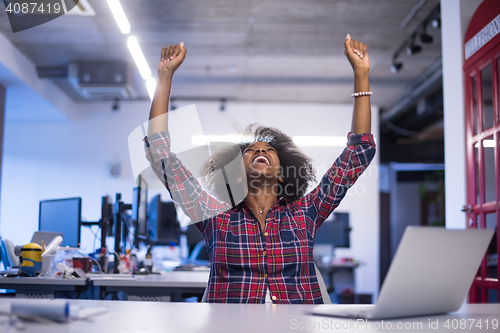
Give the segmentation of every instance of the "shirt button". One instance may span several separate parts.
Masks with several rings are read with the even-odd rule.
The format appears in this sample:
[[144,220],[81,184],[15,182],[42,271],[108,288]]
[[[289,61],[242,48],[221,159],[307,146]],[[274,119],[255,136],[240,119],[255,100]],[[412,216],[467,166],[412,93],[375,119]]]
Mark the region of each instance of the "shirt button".
[[265,232],[264,235],[267,236],[269,235],[268,232]]
[[264,250],[262,254],[265,256],[266,256],[267,252],[265,251]]
[[277,298],[277,297],[273,295],[272,298],[272,300],[276,300]]
[[264,278],[267,278],[267,274],[264,274]]

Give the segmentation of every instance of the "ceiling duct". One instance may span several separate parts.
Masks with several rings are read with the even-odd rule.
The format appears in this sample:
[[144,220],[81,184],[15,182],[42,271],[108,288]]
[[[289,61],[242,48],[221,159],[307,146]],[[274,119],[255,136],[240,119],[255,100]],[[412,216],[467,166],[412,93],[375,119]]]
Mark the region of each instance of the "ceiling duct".
[[127,63],[118,61],[80,61],[71,63],[68,67],[67,80],[73,88],[82,98],[90,100],[112,100],[118,98],[124,100],[137,98],[137,94],[132,84],[132,75],[128,67]]
[[386,110],[384,110],[380,116],[380,126],[395,118],[417,104],[420,99],[424,98],[434,89],[442,83],[442,61],[440,59],[434,63],[400,94],[401,97],[393,102]]

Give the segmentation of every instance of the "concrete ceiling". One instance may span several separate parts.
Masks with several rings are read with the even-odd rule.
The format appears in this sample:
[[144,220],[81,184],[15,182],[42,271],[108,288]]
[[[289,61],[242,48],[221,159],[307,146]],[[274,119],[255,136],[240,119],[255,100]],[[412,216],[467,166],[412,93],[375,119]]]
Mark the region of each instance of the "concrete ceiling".
[[[427,29],[434,38],[434,43],[423,46],[423,52],[410,57],[404,51],[399,59],[405,64],[403,70],[395,76],[390,70],[392,55],[397,48],[438,4],[439,0],[426,0],[404,28],[400,25],[420,0],[235,0],[146,0],[122,0],[121,2],[131,24],[131,35],[136,35],[151,68],[155,73],[161,47],[183,41],[188,51],[186,60],[176,74],[172,95],[178,99],[221,98],[242,101],[351,103],[352,71],[342,52],[346,33],[368,44],[371,63],[371,87],[374,93],[372,102],[382,107],[390,105],[411,82],[441,57],[441,30]],[[38,66],[65,66],[72,60],[107,60],[118,59],[128,62],[135,70],[135,86],[141,98],[148,98],[144,82],[140,77],[126,45],[127,35],[121,34],[105,0],[87,0],[95,11],[95,16],[76,16],[66,15],[40,26],[13,34],[5,11],[0,11],[0,31]]]

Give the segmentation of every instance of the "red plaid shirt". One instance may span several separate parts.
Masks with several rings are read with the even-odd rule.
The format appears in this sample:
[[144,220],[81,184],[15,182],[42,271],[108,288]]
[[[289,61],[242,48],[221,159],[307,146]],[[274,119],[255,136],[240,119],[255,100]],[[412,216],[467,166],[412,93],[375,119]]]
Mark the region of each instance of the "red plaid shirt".
[[[262,231],[260,224],[244,200],[232,208],[228,204],[219,202],[205,192],[197,181],[170,149],[170,139],[168,133],[160,132],[145,138],[146,146],[146,155],[155,172],[187,215],[194,221],[202,221],[195,224],[205,237],[211,266],[207,298],[207,302],[248,303],[265,303],[266,290],[269,288],[273,302],[282,304],[324,303],[314,268],[313,253],[314,240],[318,228],[322,223],[339,204],[347,191],[367,167],[375,154],[375,146],[372,134],[355,135],[349,132],[348,145],[322,178],[319,185],[302,198],[290,203],[283,198],[279,199],[269,211],[266,220],[266,228]],[[213,216],[204,220],[202,216]]]

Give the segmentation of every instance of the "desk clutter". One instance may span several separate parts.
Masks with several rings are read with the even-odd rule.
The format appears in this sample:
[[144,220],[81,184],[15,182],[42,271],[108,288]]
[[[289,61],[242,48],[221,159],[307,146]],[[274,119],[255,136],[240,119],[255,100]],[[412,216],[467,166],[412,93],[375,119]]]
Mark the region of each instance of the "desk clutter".
[[[158,194],[148,201],[148,184],[139,176],[137,180],[138,186],[132,190],[132,203],[125,203],[120,193],[116,193],[115,202],[108,196],[103,196],[101,202],[101,218],[96,222],[82,220],[82,199],[78,197],[70,198],[43,200],[39,202],[39,215],[38,228],[29,243],[21,245],[0,238],[2,263],[5,271],[11,270],[10,274],[18,274],[25,276],[63,275],[69,277],[79,268],[86,274],[90,271],[106,273],[134,273],[141,274],[152,273],[155,269],[159,271],[169,271],[182,264],[190,264],[184,267],[199,266],[200,260],[204,261],[201,266],[207,267],[208,259],[202,235],[193,224],[181,229],[176,206],[172,201],[164,202]],[[82,228],[97,227],[101,237],[92,230],[94,236],[94,250],[97,238],[100,238],[100,247],[92,253],[85,253],[81,242]]]
[[[18,297],[29,298],[75,298],[168,301],[180,301],[193,296],[201,298],[207,285],[209,273],[208,256],[202,235],[193,224],[181,229],[175,204],[171,202],[163,202],[159,194],[148,200],[148,189],[145,181],[139,176],[138,186],[133,189],[132,203],[125,203],[120,194],[116,194],[114,203],[108,195],[101,198],[101,218],[96,222],[82,220],[82,198],[53,199],[40,201],[38,231],[34,232],[30,241],[23,244],[15,244],[7,239],[0,238],[0,288]],[[97,228],[101,235],[95,234],[94,245],[99,237],[101,245],[91,253],[86,253],[81,238],[83,228]]]

